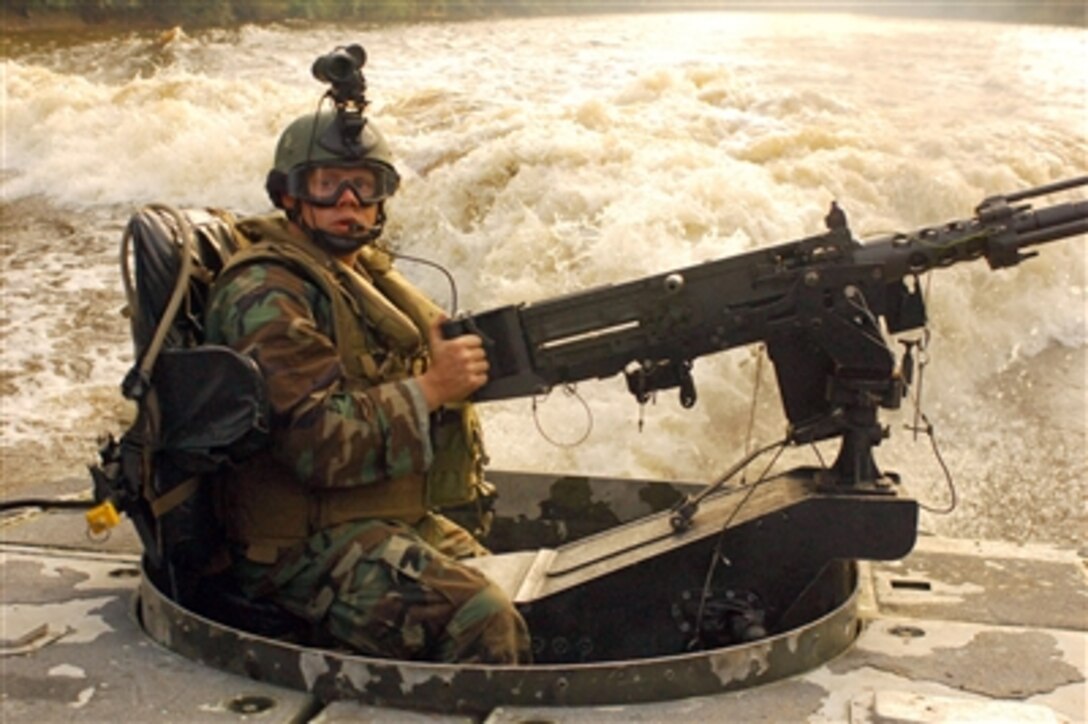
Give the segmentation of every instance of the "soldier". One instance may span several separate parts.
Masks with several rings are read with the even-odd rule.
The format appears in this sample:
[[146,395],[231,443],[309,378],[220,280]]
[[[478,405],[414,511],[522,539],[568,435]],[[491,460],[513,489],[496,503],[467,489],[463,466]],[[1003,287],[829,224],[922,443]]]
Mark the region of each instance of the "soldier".
[[269,600],[312,623],[349,647],[369,655],[448,662],[517,663],[529,661],[526,625],[504,592],[480,573],[457,560],[487,552],[469,533],[433,510],[439,506],[471,500],[482,486],[483,449],[475,414],[464,400],[487,380],[487,364],[480,338],[472,334],[445,341],[437,330],[443,313],[393,269],[388,255],[373,245],[385,222],[384,202],[400,183],[385,140],[367,119],[360,127],[343,124],[334,109],[297,118],[281,135],[266,188],[280,213],[239,221],[237,229],[253,245],[233,258],[213,289],[206,321],[208,342],[227,345],[254,358],[266,381],[272,413],[272,446],[242,464],[220,488],[219,510],[232,547],[232,574],[246,598]]

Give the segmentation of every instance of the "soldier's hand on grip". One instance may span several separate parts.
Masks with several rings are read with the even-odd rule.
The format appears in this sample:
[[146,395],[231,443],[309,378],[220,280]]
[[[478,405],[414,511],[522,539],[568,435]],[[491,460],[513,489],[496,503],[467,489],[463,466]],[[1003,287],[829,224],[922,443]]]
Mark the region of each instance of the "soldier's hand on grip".
[[439,326],[444,320],[439,319],[429,330],[430,365],[425,373],[417,378],[429,408],[433,410],[447,403],[462,401],[487,382],[489,366],[481,338],[474,334],[468,334],[449,339],[443,337]]

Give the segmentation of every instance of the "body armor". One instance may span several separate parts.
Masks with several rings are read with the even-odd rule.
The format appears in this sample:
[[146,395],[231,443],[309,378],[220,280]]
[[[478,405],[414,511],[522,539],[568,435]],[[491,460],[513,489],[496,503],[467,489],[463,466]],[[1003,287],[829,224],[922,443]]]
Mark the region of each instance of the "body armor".
[[[220,487],[220,508],[230,540],[241,546],[249,560],[272,564],[281,552],[334,525],[367,518],[392,519],[414,524],[430,509],[474,500],[483,488],[483,466],[486,461],[478,418],[470,403],[445,407],[431,414],[430,425],[434,459],[426,474],[409,475],[365,485],[326,488],[306,486],[267,449],[243,463]],[[241,220],[236,229],[249,240],[250,246],[232,258],[219,279],[229,280],[233,272],[249,264],[272,263],[287,266],[319,289],[331,301],[333,334],[349,390],[405,379],[425,371],[427,360],[425,344],[429,328],[442,312],[393,268],[386,253],[369,247],[363,250],[356,266],[352,268],[290,234],[283,217],[272,216]]]

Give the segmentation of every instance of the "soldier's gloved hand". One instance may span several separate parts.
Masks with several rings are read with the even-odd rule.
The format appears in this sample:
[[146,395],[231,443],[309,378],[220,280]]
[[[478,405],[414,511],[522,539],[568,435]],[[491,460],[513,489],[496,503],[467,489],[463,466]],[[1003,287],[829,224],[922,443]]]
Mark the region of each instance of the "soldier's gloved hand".
[[425,373],[417,378],[429,409],[434,410],[446,403],[461,401],[487,382],[489,366],[481,338],[474,334],[463,335],[452,339],[444,339],[440,330],[441,318],[429,330],[430,365]]

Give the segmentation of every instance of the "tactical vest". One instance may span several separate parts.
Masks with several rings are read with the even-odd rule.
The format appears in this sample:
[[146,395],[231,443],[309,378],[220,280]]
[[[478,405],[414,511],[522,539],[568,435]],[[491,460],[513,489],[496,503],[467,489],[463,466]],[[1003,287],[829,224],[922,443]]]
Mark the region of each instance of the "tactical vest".
[[[397,519],[413,524],[431,509],[472,501],[485,486],[482,469],[486,461],[478,418],[471,403],[447,406],[430,416],[434,460],[428,472],[349,488],[311,488],[299,482],[289,468],[276,461],[268,449],[244,462],[220,487],[219,507],[230,539],[241,545],[248,559],[262,563],[273,563],[282,551],[333,525],[364,518]],[[241,266],[254,263],[278,263],[290,268],[318,287],[330,301],[334,337],[350,390],[398,380],[423,372],[427,363],[424,339],[441,310],[394,270],[387,254],[367,247],[361,252],[359,265],[353,269],[291,235],[282,216],[243,219],[236,229],[253,244],[233,257],[218,278],[224,279]],[[377,346],[384,352],[380,364],[372,352]]]

